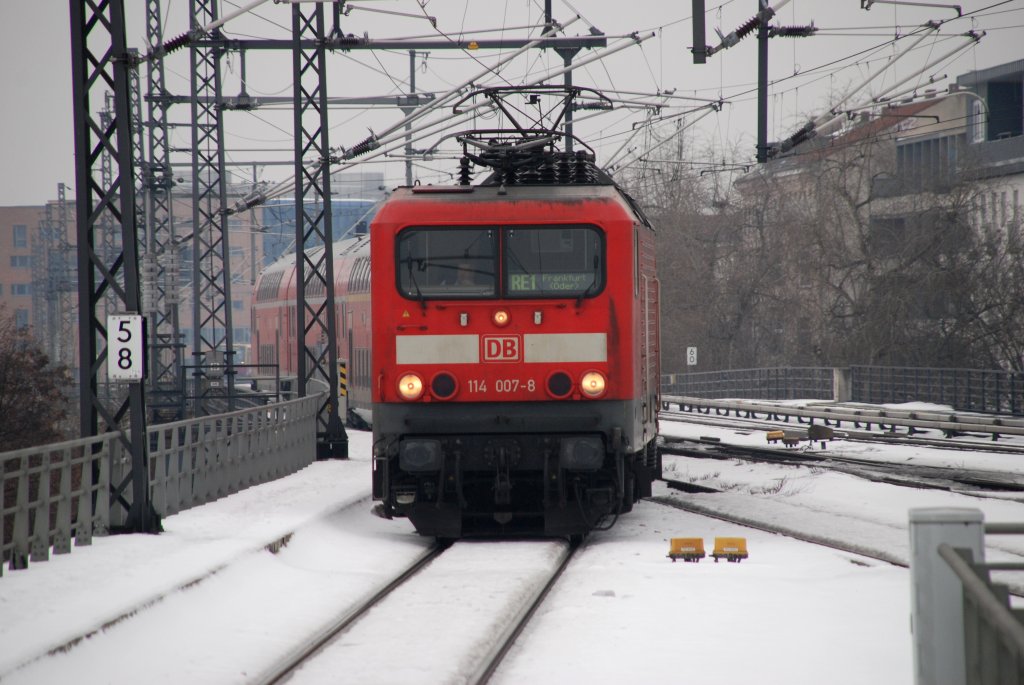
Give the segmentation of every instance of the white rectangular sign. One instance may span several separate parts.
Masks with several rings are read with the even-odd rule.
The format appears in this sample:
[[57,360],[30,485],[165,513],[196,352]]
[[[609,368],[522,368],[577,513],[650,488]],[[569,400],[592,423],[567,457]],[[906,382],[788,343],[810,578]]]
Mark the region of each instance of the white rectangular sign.
[[693,366],[697,365],[697,347],[687,347],[687,351],[686,353],[688,366]]
[[141,381],[145,374],[145,364],[144,351],[145,345],[144,316],[136,314],[107,315],[107,375],[109,381]]

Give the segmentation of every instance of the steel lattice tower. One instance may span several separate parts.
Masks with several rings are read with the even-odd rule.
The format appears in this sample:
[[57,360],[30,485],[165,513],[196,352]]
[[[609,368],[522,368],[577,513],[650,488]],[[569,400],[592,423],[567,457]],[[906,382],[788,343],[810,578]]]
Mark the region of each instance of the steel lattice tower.
[[[106,321],[101,319],[105,299],[118,311],[138,313],[140,305],[133,177],[132,142],[128,71],[134,67],[126,45],[123,0],[69,0],[70,13],[76,180],[80,372],[80,422],[82,435],[89,436],[116,430],[130,460],[111,475],[110,493],[111,522],[135,531],[151,531],[158,525],[150,501],[144,396],[141,382],[115,386],[109,398],[102,398],[99,392],[100,378],[105,375],[108,344]],[[113,112],[109,119],[96,112],[107,90],[113,90]],[[102,167],[105,153],[116,167],[116,173],[104,174]],[[104,241],[103,228],[109,224],[120,240]],[[114,247],[109,254],[102,248],[106,244]]]
[[149,389],[148,404],[152,415],[171,420],[184,418],[184,390],[183,386],[179,310],[179,287],[180,261],[173,220],[172,188],[174,184],[169,156],[167,109],[164,63],[162,51],[162,22],[160,0],[146,0],[146,29],[149,52],[156,57],[149,61],[147,70],[148,116],[148,138],[147,163],[141,168],[146,210],[146,232],[142,266],[145,310],[148,320],[150,343]]
[[[308,382],[318,378],[328,384],[329,393],[318,414],[318,448],[321,456],[347,457],[348,439],[337,408],[339,397],[336,311],[334,305],[333,234],[332,221],[333,210],[330,182],[330,156],[327,109],[324,9],[321,2],[312,5],[294,4],[292,8],[293,30],[293,68],[296,194],[296,281],[300,284],[297,295],[297,340],[301,341],[297,368],[300,397],[306,395]],[[317,306],[305,298],[308,292],[324,292],[326,297]],[[314,347],[307,343],[313,333],[312,338],[323,342]],[[303,46],[303,38],[312,39],[312,46]],[[307,251],[320,245],[325,249]]]
[[[193,363],[195,415],[207,414],[205,403],[210,388],[205,387],[206,365],[222,363],[216,356],[217,351],[223,353],[226,366],[225,378],[229,410],[234,407],[234,385],[230,274],[230,260],[226,181],[224,177],[223,110],[216,104],[221,90],[221,60],[225,48],[194,41],[190,47],[193,162],[192,166],[193,210]],[[190,7],[193,32],[217,20],[217,0],[192,0]],[[214,40],[219,39],[219,30],[214,30]]]

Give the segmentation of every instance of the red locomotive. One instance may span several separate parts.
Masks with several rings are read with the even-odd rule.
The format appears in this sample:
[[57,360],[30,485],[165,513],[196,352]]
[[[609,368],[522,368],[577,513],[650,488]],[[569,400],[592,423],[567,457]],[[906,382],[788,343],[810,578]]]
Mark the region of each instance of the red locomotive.
[[[349,359],[352,408],[361,408],[367,389],[372,399],[373,493],[387,516],[407,516],[420,533],[446,538],[512,533],[580,536],[609,524],[647,494],[662,468],[655,447],[659,401],[659,298],[653,229],[632,200],[593,164],[593,154],[554,151],[554,133],[517,130],[464,133],[461,185],[398,187],[378,211],[370,227],[370,261],[365,263],[366,239],[337,243],[339,356]],[[492,167],[491,176],[480,185],[469,185],[469,165]],[[371,264],[369,299],[358,286]],[[282,334],[294,329],[284,321],[273,327]],[[254,315],[261,331],[259,294]]]

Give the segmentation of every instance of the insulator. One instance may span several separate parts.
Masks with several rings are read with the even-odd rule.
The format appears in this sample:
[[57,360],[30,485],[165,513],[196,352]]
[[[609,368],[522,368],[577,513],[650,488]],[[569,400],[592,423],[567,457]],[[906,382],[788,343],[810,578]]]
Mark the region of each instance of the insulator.
[[264,193],[260,191],[254,191],[247,195],[240,200],[236,202],[230,213],[238,213],[262,204],[266,202],[266,197]]
[[459,181],[459,185],[467,186],[471,184],[472,177],[470,171],[470,160],[465,157],[460,158]]
[[519,175],[518,182],[524,184],[538,184],[541,180],[541,173],[535,168],[528,168],[521,171]]
[[373,133],[368,138],[356,145],[345,153],[345,159],[350,159],[374,150],[380,147],[380,142]]
[[788,26],[772,27],[769,32],[770,37],[809,37],[818,31],[815,26],[812,25],[808,26]]
[[187,45],[191,40],[191,36],[189,33],[185,33],[166,42],[162,46],[163,52],[165,55],[173,52]]
[[573,168],[567,155],[563,153],[557,157],[557,168],[558,182],[562,184],[571,184],[573,181]]
[[755,16],[742,25],[734,32],[738,40],[743,38],[760,25],[760,17]]
[[539,170],[539,182],[546,185],[552,185],[556,183],[557,177],[557,172],[555,160],[549,157],[541,166]]

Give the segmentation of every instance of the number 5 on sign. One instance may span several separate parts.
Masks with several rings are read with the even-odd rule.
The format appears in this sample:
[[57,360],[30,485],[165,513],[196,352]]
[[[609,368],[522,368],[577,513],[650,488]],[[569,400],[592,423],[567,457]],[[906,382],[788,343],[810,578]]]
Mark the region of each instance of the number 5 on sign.
[[107,315],[107,373],[109,381],[141,381],[144,377],[145,366],[144,351],[145,344],[144,317],[136,314],[125,314],[121,315]]

